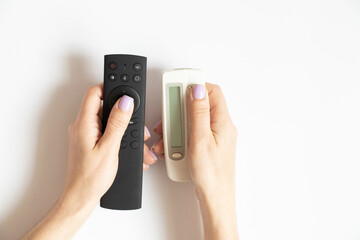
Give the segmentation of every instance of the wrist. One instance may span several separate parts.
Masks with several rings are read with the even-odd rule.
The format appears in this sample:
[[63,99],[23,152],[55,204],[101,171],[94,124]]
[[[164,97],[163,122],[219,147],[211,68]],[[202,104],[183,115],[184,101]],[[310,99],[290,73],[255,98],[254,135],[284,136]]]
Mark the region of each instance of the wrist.
[[222,181],[222,183],[215,184],[214,182],[208,181],[208,183],[206,184],[196,184],[196,194],[200,204],[206,205],[210,207],[213,207],[213,205],[225,204],[227,205],[231,204],[235,205],[235,187],[234,183],[228,184],[232,181]]
[[238,239],[237,224],[236,213],[236,209],[235,192],[230,189],[222,189],[221,191],[217,191],[205,190],[201,188],[196,188],[196,194],[199,201],[200,208],[204,227],[204,233],[205,239],[209,240],[218,239],[227,239],[232,240]]
[[78,200],[80,199],[74,196],[77,196],[67,191],[62,194],[62,195],[45,217],[22,239],[51,239],[58,240],[71,239],[78,230],[90,215],[94,208],[96,203],[92,201],[83,202]]
[[217,191],[205,190],[200,188],[196,188],[196,194],[199,201],[200,206],[205,210],[209,212],[214,215],[220,215],[225,212],[234,213],[235,215],[235,210],[236,206],[235,201],[235,192],[231,190],[226,190],[222,189],[222,191]]
[[65,191],[64,191],[60,198],[59,199],[56,205],[57,208],[61,208],[61,209],[73,214],[81,213],[90,212],[94,209],[98,202],[98,198],[94,197],[89,197],[82,194],[81,191],[77,191],[76,189],[69,189]]

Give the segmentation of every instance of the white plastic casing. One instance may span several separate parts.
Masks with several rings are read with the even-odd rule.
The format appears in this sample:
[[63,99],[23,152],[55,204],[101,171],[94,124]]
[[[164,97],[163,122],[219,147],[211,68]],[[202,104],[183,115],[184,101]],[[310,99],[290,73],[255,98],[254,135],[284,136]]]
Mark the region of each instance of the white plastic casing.
[[[192,181],[188,167],[187,152],[189,140],[190,132],[190,124],[188,118],[188,95],[192,85],[205,85],[202,71],[198,69],[182,68],[184,69],[176,69],[163,73],[162,78],[162,119],[163,129],[164,151],[167,173],[169,178],[174,181],[179,182],[187,182]],[[180,160],[175,160],[171,159],[169,154],[170,150],[170,132],[168,108],[169,99],[167,93],[167,86],[176,84],[181,86],[180,95],[183,108],[182,115],[183,113],[184,125],[184,157]]]

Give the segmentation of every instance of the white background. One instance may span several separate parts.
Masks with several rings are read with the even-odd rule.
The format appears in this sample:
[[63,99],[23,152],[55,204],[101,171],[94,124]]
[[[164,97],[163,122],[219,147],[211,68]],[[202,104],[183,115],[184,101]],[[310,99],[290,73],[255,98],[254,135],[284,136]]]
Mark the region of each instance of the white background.
[[[314,0],[292,1],[285,0],[203,1],[93,1],[10,1],[0,0],[0,106],[1,112],[0,133],[0,239],[17,239],[32,227],[47,211],[59,196],[65,175],[67,144],[67,126],[74,120],[87,87],[102,81],[104,53],[128,53],[148,56],[147,103],[146,122],[150,130],[160,118],[160,77],[164,70],[180,67],[200,67],[206,72],[207,81],[219,84],[225,93],[232,117],[239,130],[237,162],[237,210],[240,238],[248,240],[263,239],[360,239],[360,2],[355,0]],[[193,185],[172,183],[166,176],[164,162],[159,162],[144,173],[143,206],[141,210],[124,212],[106,210],[98,207],[74,239],[120,239],[193,240],[201,238],[201,222]],[[152,132],[151,145],[159,138]]]

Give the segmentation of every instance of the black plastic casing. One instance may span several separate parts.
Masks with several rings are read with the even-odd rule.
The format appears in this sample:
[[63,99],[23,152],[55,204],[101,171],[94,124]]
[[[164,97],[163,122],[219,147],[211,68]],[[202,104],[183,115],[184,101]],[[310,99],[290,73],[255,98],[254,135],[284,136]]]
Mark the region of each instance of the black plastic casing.
[[[104,133],[109,115],[114,104],[122,95],[127,95],[133,98],[135,107],[130,123],[122,139],[119,154],[119,164],[117,174],[113,183],[109,189],[102,197],[100,201],[100,206],[104,208],[120,210],[129,210],[141,208],[142,200],[143,155],[144,134],[145,112],[146,86],[146,65],[147,61],[146,57],[133,55],[114,54],[110,55],[105,55],[104,64],[104,78],[103,101],[103,131]],[[141,81],[134,81],[134,75],[141,75]],[[141,64],[141,69],[134,70],[134,64]],[[125,74],[130,78],[124,82],[121,78]],[[110,64],[116,63],[116,69],[111,69]],[[112,74],[115,74],[115,78],[113,81],[108,77]],[[138,137],[134,137],[133,134],[137,130]],[[133,149],[134,144],[139,146]],[[139,105],[137,111],[135,108]]]

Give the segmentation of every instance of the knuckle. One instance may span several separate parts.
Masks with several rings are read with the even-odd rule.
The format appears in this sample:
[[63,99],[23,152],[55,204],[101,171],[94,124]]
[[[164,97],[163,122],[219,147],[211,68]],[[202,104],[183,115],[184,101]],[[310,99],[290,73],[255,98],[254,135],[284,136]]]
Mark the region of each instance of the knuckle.
[[227,132],[233,134],[231,135],[235,135],[237,132],[237,130],[234,124],[232,123],[226,125],[226,130]]
[[193,115],[195,119],[206,119],[208,118],[210,113],[208,107],[202,106],[198,107],[197,107],[193,109]]
[[126,129],[128,124],[124,120],[110,119],[108,123],[108,125],[109,127],[117,130],[120,129]]
[[87,94],[85,95],[92,95],[96,93],[97,89],[97,87],[95,86],[91,86],[93,87],[89,87],[87,91]]
[[224,95],[221,87],[220,86],[215,84],[212,89],[212,95],[215,97],[224,98]]
[[222,90],[220,86],[216,84],[215,84],[213,89],[215,92],[219,92],[222,93]]

